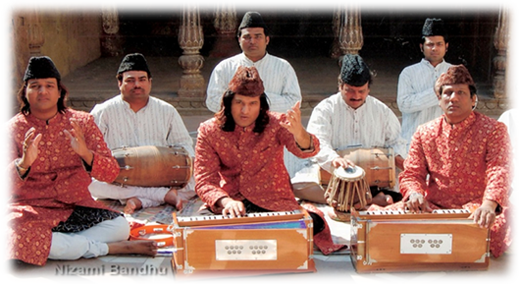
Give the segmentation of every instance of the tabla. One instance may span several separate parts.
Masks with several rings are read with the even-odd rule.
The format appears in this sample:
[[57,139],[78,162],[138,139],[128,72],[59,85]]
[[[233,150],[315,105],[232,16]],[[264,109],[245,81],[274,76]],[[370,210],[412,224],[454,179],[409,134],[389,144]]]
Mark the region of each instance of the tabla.
[[[337,210],[346,212],[356,205],[359,205],[359,208],[365,208],[368,203],[373,199],[368,184],[364,178],[365,174],[364,170],[358,166],[345,168],[341,167],[335,169],[324,196],[328,204]],[[338,203],[334,206],[334,201]]]
[[[395,160],[393,148],[376,148],[355,148],[336,151],[338,154],[348,159],[365,171],[365,179],[369,186],[375,186],[383,188],[393,188],[395,184]],[[320,178],[322,185],[328,185],[330,180],[331,174],[322,169],[320,172]]]
[[112,153],[120,167],[120,172],[114,183],[126,185],[148,187],[173,187],[182,187],[187,184],[192,175],[192,159],[186,150],[182,147],[138,146],[140,147],[132,147],[115,149]]

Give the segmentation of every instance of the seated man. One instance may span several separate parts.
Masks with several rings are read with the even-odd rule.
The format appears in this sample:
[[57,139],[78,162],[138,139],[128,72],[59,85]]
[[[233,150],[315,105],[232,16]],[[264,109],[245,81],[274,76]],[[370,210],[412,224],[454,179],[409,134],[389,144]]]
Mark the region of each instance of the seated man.
[[[383,208],[386,210],[406,208],[413,212],[430,212],[434,209],[458,209],[463,208],[472,211],[471,217],[479,226],[490,228],[490,250],[493,256],[498,257],[508,248],[511,242],[510,211],[508,207],[509,198],[508,193],[512,177],[510,170],[511,156],[511,147],[507,128],[503,123],[473,111],[477,102],[476,88],[472,78],[467,69],[462,65],[450,67],[435,83],[435,91],[444,115],[419,127],[412,139],[408,157],[404,163],[404,171],[399,174],[400,190],[403,195],[403,201]],[[369,210],[381,209],[373,205]]]
[[[299,170],[292,179],[296,197],[319,203],[327,203],[324,196],[325,190],[321,184],[319,172],[320,168],[332,174],[335,168],[351,166],[353,162],[340,155],[339,150],[354,147],[361,148],[384,147],[392,148],[394,152],[395,165],[401,170],[403,161],[401,154],[405,152],[405,142],[400,136],[400,124],[398,119],[390,108],[380,101],[369,95],[372,76],[368,67],[359,55],[352,55],[348,54],[344,56],[338,81],[339,92],[321,101],[313,110],[306,130],[316,135],[320,141],[321,149],[315,157],[304,161],[296,161],[301,165]],[[372,202],[384,206],[400,200],[400,194],[392,189],[372,186],[371,191],[373,198]],[[367,172],[371,169],[363,169]]]
[[[296,210],[300,207],[293,194],[287,171],[284,165],[283,152],[285,147],[296,156],[304,158],[314,156],[319,151],[319,140],[313,135],[308,133],[301,124],[301,115],[298,102],[285,114],[270,112],[262,81],[255,67],[239,67],[223,97],[222,109],[213,118],[200,124],[197,140],[194,173],[196,183],[195,190],[210,211],[214,213],[236,217],[251,212]],[[314,242],[325,255],[344,247],[333,243],[328,226],[324,220],[323,214],[315,207],[307,206],[313,220]]]
[[[152,83],[151,73],[145,58],[142,54],[136,53],[125,56],[120,65],[117,74],[118,85],[121,93],[101,104],[95,105],[91,112],[105,139],[109,148],[113,151],[118,148],[127,147],[150,146],[159,146],[163,147],[178,146],[184,148],[190,157],[194,157],[193,142],[177,110],[170,104],[150,95]],[[129,214],[138,209],[156,206],[166,203],[174,206],[180,210],[189,199],[195,196],[193,178],[190,179],[186,186],[181,189],[174,187],[137,186],[112,184],[94,180],[89,188],[94,198],[101,198],[116,199],[125,204],[124,212]]]
[[111,254],[140,254],[154,256],[158,250],[154,241],[127,241],[130,231],[129,223],[121,214],[110,209],[92,198],[88,190],[92,177],[108,182],[113,181],[119,172],[118,164],[106,146],[102,136],[91,115],[87,113],[70,109],[65,106],[66,97],[68,93],[61,81],[61,75],[49,57],[31,57],[24,76],[24,84],[17,95],[21,107],[20,112],[8,122],[11,161],[8,166],[11,188],[8,206],[7,254],[9,259],[19,260],[25,263],[44,266],[48,259],[65,260],[96,257]]

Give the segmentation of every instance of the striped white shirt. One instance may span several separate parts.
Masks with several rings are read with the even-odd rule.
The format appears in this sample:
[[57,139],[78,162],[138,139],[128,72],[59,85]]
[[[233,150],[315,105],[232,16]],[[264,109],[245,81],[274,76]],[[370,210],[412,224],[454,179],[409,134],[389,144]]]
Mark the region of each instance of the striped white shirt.
[[150,96],[148,103],[145,107],[136,112],[132,110],[127,102],[123,100],[120,94],[100,104],[96,104],[91,112],[95,119],[96,123],[100,129],[109,148],[112,150],[123,147],[133,147],[150,145],[167,147],[168,146],[181,146],[188,152],[191,157],[194,157],[193,141],[188,132],[178,111],[170,104],[157,98]]
[[437,97],[434,91],[434,85],[439,76],[446,71],[452,64],[445,62],[444,60],[435,67],[432,66],[429,61],[423,58],[419,63],[404,68],[399,77],[397,89],[397,101],[398,107],[402,114],[402,132],[401,136],[407,141],[406,152],[402,155],[404,159],[407,154],[411,139],[418,126],[442,115],[442,110],[439,106]]
[[347,105],[343,99],[341,93],[338,92],[320,102],[313,110],[308,123],[307,131],[318,136],[320,143],[320,152],[314,157],[320,166],[331,173],[333,169],[331,162],[340,155],[335,151],[353,147],[371,148],[374,147],[389,147],[393,148],[395,155],[401,155],[405,150],[405,142],[400,136],[401,127],[398,118],[389,107],[377,99],[371,96],[367,96],[366,101],[360,108],[354,109]]
[[513,160],[515,164],[515,178],[512,185],[513,191],[509,200],[518,207],[518,182],[520,178],[518,163],[518,130],[520,126],[520,109],[515,108],[504,111],[497,120],[503,122],[507,127],[507,132],[509,132],[509,137],[511,140],[511,145],[513,145],[513,150],[515,154],[515,159]]
[[208,109],[217,113],[220,109],[222,97],[239,66],[255,67],[258,71],[263,83],[270,106],[271,111],[284,113],[294,105],[298,101],[302,101],[301,92],[296,74],[290,63],[283,59],[266,53],[264,57],[256,62],[251,61],[243,52],[219,63],[213,70],[208,83],[206,103]]

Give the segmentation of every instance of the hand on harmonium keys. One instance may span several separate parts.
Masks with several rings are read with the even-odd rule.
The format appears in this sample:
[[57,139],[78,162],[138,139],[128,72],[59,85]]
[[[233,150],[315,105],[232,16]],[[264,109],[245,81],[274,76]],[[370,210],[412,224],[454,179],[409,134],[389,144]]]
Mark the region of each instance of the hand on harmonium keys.
[[217,202],[221,203],[219,207],[223,208],[222,210],[222,216],[239,217],[244,216],[246,213],[245,205],[240,201],[238,201],[228,197],[224,197]]
[[426,200],[422,194],[418,193],[412,193],[404,204],[405,208],[402,208],[406,211],[407,210],[413,213],[431,213],[433,210],[429,205],[428,201]]

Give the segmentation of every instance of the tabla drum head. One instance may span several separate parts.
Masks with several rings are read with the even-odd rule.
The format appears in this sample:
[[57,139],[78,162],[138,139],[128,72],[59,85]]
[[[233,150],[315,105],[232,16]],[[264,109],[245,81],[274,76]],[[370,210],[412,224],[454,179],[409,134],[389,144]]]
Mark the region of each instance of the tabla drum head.
[[357,180],[361,179],[365,176],[365,172],[362,168],[358,166],[353,167],[350,166],[346,168],[340,167],[335,169],[334,171],[334,175],[342,179],[347,180]]

